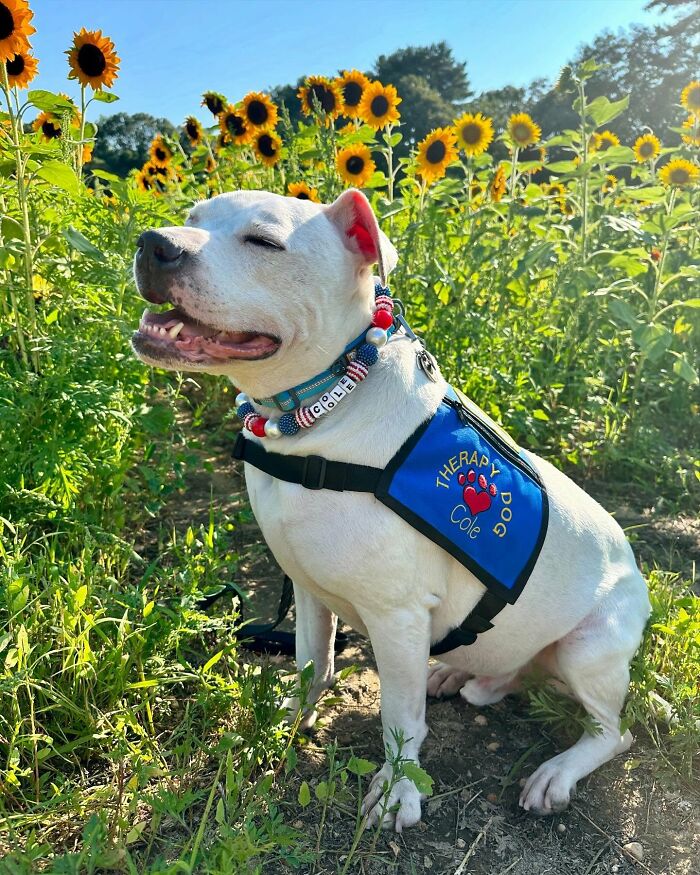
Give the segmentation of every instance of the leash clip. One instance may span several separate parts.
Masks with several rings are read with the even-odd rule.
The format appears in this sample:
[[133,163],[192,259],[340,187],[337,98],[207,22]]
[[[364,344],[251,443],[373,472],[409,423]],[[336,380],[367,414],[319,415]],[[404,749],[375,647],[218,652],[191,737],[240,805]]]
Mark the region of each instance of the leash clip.
[[437,382],[440,372],[436,361],[432,354],[427,349],[421,345],[421,348],[417,351],[416,356],[418,367],[423,371],[430,381]]

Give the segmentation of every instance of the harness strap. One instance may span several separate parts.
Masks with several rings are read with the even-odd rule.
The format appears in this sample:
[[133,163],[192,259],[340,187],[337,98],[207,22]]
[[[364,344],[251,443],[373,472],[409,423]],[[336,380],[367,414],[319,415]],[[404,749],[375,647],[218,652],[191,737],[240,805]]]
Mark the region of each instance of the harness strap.
[[[323,457],[312,455],[304,457],[267,452],[259,443],[246,439],[242,431],[237,435],[232,454],[234,459],[241,460],[278,479],[300,485],[310,490],[328,489],[334,491],[348,491],[374,493],[384,470],[368,466],[328,460]],[[479,634],[493,628],[492,620],[506,606],[507,601],[491,591],[486,590],[479,602],[461,624],[451,631],[439,642],[431,646],[429,654],[436,656],[459,647],[473,644]]]

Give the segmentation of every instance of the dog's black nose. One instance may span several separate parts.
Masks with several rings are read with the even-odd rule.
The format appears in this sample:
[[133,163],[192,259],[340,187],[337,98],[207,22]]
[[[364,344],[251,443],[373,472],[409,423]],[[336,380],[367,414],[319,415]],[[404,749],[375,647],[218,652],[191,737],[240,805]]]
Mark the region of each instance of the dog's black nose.
[[179,266],[185,255],[184,249],[163,233],[154,230],[150,230],[141,234],[137,241],[137,258],[144,263],[145,267],[152,269],[168,269]]

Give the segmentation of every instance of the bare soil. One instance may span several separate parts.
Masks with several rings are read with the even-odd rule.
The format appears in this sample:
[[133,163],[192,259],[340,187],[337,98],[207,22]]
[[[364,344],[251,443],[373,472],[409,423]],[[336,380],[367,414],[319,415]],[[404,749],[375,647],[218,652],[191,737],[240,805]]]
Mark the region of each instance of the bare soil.
[[[664,766],[648,739],[638,738],[629,753],[611,762],[580,783],[577,797],[568,811],[551,818],[535,818],[517,807],[520,781],[541,763],[571,742],[549,736],[529,720],[525,701],[512,695],[495,706],[477,710],[459,697],[444,701],[428,700],[429,733],[422,749],[422,764],[434,780],[433,796],[424,803],[422,823],[401,835],[383,832],[372,851],[367,838],[350,870],[359,873],[445,873],[485,875],[593,875],[640,872],[658,875],[691,875],[700,873],[700,788],[686,785]],[[322,712],[322,719],[299,751],[297,768],[290,778],[284,806],[286,819],[315,840],[319,815],[316,804],[303,809],[296,803],[300,781],[307,780],[312,787],[326,775],[325,746],[335,739],[344,758],[351,752],[380,764],[383,758],[379,709],[379,684],[369,643],[347,628],[348,645],[337,659],[338,668],[353,665],[359,670],[344,682],[338,694],[343,701]],[[689,575],[700,552],[700,520],[626,503],[612,503],[615,497],[592,484],[588,488],[627,528],[640,559]],[[207,523],[211,501],[231,511],[241,507],[244,487],[241,471],[234,469],[228,445],[210,445],[202,457],[206,463],[160,522],[177,525]],[[281,575],[253,521],[238,528],[239,570],[237,582],[250,596],[247,615],[269,620],[276,615]],[[354,814],[333,809],[325,829],[318,863],[294,871],[336,873],[353,840]],[[269,659],[292,672],[294,664],[290,658],[248,655],[251,662]],[[631,841],[642,845],[643,861],[633,861],[623,849]],[[293,630],[293,611],[283,628]],[[277,862],[267,873],[284,871]]]

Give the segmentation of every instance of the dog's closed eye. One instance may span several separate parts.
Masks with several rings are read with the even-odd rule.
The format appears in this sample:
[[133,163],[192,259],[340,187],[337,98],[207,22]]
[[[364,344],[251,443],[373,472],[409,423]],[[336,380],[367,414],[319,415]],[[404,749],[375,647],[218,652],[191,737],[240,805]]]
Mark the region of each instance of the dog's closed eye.
[[247,234],[243,239],[245,243],[265,248],[281,251],[285,251],[285,246],[281,243],[268,237],[251,234]]

